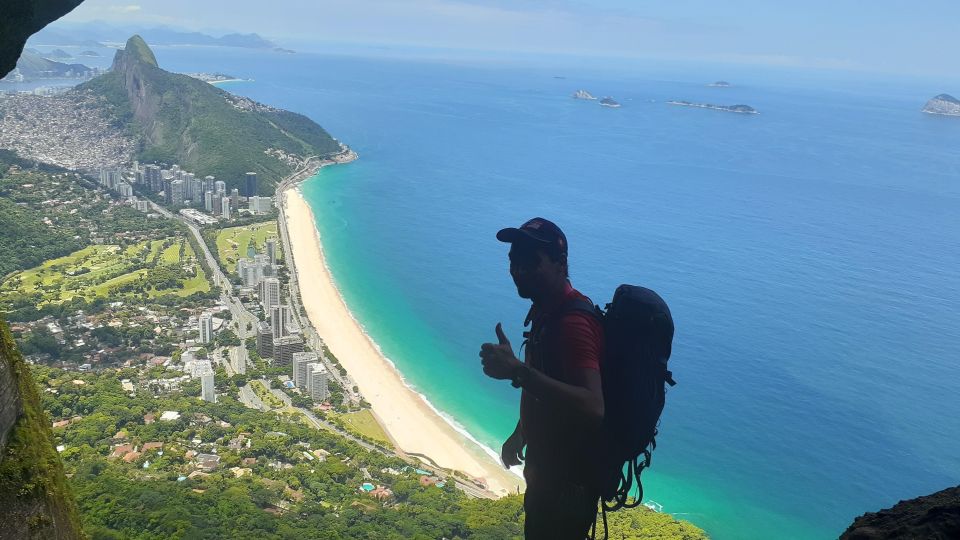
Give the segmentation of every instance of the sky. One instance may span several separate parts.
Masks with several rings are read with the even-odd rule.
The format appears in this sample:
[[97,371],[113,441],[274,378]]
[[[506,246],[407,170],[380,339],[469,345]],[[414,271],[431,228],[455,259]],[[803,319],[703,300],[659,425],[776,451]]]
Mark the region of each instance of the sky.
[[960,67],[960,0],[806,0],[800,3],[771,0],[352,0],[278,0],[254,2],[242,0],[87,0],[61,21],[68,23],[99,21],[125,25],[168,26],[219,34],[230,32],[259,33],[283,46],[308,47],[326,42],[425,47],[522,53],[551,53],[736,63],[957,77]]

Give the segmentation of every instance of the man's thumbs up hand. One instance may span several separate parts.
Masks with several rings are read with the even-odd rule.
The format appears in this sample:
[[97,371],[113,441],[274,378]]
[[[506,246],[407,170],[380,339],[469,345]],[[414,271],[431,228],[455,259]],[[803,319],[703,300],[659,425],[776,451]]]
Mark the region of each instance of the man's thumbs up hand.
[[494,329],[498,338],[498,343],[486,343],[482,344],[479,355],[481,359],[483,370],[486,375],[495,379],[508,379],[512,377],[515,368],[520,362],[515,356],[512,350],[511,344],[503,331],[501,323],[498,323]]
[[[499,341],[499,345],[505,345],[510,347],[510,343],[508,339],[504,333],[502,329],[502,324],[498,322],[495,328],[495,331]],[[512,348],[511,351],[512,353]]]

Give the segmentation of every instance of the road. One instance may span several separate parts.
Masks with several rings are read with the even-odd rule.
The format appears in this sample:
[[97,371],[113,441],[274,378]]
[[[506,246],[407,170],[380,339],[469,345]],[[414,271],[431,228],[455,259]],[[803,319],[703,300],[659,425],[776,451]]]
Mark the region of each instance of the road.
[[[232,295],[233,285],[224,273],[205,242],[199,229],[194,222],[179,214],[175,214],[151,201],[150,202],[152,209],[168,218],[177,220],[186,225],[195,238],[212,273],[212,278],[214,285],[220,288],[221,294],[220,300],[222,304],[228,307],[232,318],[232,328],[243,344],[247,337],[255,336],[259,319],[247,310],[242,304],[238,298]],[[241,346],[231,347],[231,363],[234,372],[242,374],[246,372],[246,367],[250,362],[247,350],[242,343]],[[246,330],[249,323],[251,330]]]

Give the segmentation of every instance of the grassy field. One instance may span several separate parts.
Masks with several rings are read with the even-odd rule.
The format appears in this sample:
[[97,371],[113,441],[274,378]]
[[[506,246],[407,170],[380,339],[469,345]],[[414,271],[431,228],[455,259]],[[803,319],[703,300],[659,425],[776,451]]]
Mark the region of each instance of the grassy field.
[[208,292],[210,285],[202,268],[198,263],[191,245],[184,238],[170,237],[163,240],[151,240],[129,245],[125,248],[115,245],[93,245],[59,258],[46,261],[39,266],[11,274],[0,286],[0,302],[12,295],[40,295],[40,304],[62,302],[78,296],[90,299],[97,297],[141,297],[153,298],[166,295],[187,296],[196,292]]
[[[243,226],[223,229],[218,232],[216,239],[216,245],[220,260],[228,273],[234,273],[238,259],[248,256],[248,246],[252,245],[259,252],[263,252],[266,239],[271,238],[278,239],[277,225],[276,221],[270,221]],[[281,259],[280,245],[278,241],[277,246],[277,260]]]
[[393,446],[388,437],[369,409],[364,409],[359,411],[345,414],[338,414],[331,411],[327,414],[332,418],[340,420],[348,430],[364,436],[384,443],[388,446]]

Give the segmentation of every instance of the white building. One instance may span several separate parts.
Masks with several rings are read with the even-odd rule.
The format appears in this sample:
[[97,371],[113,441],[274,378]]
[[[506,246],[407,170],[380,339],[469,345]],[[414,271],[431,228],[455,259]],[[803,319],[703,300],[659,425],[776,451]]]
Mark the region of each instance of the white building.
[[[214,190],[216,193],[223,194],[226,192],[226,185],[224,181],[219,181],[219,180],[214,182]],[[211,177],[206,177],[209,178],[213,178]]]
[[206,191],[203,198],[204,202],[204,207],[207,212],[213,212],[213,191]]
[[227,197],[223,197],[221,201],[221,216],[225,219],[231,219],[231,199]]
[[207,344],[211,343],[214,337],[212,316],[208,313],[204,313],[199,318],[199,331],[200,343]]
[[329,398],[329,393],[327,385],[328,372],[322,363],[312,363],[307,366],[306,387],[307,392],[315,402],[321,402]]
[[253,259],[245,258],[241,258],[237,264],[237,272],[244,286],[251,287],[257,287],[264,277],[263,266]]
[[255,196],[248,197],[248,209],[255,214],[269,214],[272,208],[272,198],[268,196]]
[[299,352],[292,355],[292,378],[296,387],[305,388],[308,368],[308,365],[319,361],[317,353],[313,352]]
[[268,313],[273,306],[278,306],[281,304],[280,291],[280,282],[278,278],[272,277],[264,278],[261,283],[261,290],[260,294],[261,304],[265,312]]
[[215,390],[214,371],[209,360],[201,360],[196,362],[196,377],[199,377],[201,381],[201,396],[203,400],[210,402],[216,402]]

